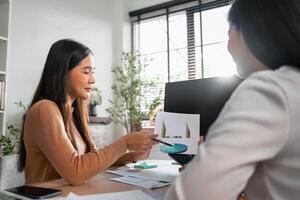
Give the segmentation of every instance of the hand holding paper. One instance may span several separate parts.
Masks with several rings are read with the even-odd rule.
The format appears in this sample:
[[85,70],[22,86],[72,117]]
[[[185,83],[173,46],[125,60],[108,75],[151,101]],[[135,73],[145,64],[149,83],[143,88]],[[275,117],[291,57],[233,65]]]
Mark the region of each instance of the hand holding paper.
[[161,146],[160,150],[166,153],[178,153],[193,154],[197,154],[198,150],[198,145],[200,129],[200,114],[183,114],[179,113],[159,112],[156,118],[156,123],[154,133],[158,135],[158,139],[162,141],[170,144],[174,146],[173,148],[168,146]]

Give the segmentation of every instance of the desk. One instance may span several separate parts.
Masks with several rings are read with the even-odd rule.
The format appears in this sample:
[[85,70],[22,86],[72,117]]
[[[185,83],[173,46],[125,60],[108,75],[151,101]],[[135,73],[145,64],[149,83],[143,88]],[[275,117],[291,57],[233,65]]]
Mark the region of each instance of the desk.
[[[67,195],[71,192],[77,195],[84,195],[104,193],[117,192],[133,190],[140,189],[149,195],[154,199],[160,200],[163,199],[165,193],[168,187],[164,187],[156,189],[147,189],[127,184],[117,182],[109,180],[109,178],[120,177],[118,176],[107,172],[103,172],[96,175],[87,181],[83,184],[79,186],[71,186],[62,179],[46,182],[35,184],[35,186],[60,189],[63,191],[63,196]],[[178,168],[174,167],[171,169],[178,174],[179,165]],[[170,165],[174,161],[169,161]],[[116,167],[113,167],[109,169],[116,169]],[[158,159],[158,166],[160,161]]]

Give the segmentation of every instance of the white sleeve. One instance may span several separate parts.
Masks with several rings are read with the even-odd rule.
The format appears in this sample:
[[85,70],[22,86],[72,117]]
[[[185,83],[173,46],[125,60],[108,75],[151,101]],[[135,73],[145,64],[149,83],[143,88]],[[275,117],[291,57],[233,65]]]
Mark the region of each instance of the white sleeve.
[[[259,73],[250,77],[242,83],[232,95],[216,121],[209,130],[206,142],[200,146],[199,153],[178,178],[172,189],[179,200],[185,199],[188,200],[196,199],[207,200],[217,199],[228,200],[236,199],[238,195],[245,187],[249,178],[253,175],[257,163],[263,161],[273,158],[283,147],[288,137],[289,131],[289,116],[287,100],[284,92],[273,80],[266,78]],[[169,199],[171,191],[169,191],[165,198]]]

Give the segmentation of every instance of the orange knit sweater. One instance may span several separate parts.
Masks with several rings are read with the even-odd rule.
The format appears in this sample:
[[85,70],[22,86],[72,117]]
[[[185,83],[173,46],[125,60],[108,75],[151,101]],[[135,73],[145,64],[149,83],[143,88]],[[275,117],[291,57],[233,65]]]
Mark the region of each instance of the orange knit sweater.
[[[78,185],[91,177],[97,173],[103,171],[117,161],[121,156],[125,154],[127,150],[126,145],[123,139],[119,139],[102,149],[98,149],[94,148],[91,152],[86,153],[86,145],[73,123],[70,128],[70,132],[74,137],[74,141],[71,142],[67,135],[63,121],[63,119],[58,107],[54,102],[47,100],[41,100],[32,106],[27,113],[27,114],[24,126],[24,140],[26,151],[26,158],[25,169],[26,183],[33,183],[51,180],[63,177],[62,178],[72,185]],[[76,143],[78,150],[76,150],[72,144]]]

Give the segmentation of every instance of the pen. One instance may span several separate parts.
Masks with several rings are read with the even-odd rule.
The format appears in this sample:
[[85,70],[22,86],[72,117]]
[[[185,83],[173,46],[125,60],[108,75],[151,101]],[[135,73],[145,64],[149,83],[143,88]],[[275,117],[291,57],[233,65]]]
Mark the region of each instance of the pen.
[[173,147],[173,145],[158,139],[152,139],[152,140],[166,145],[169,146]]

